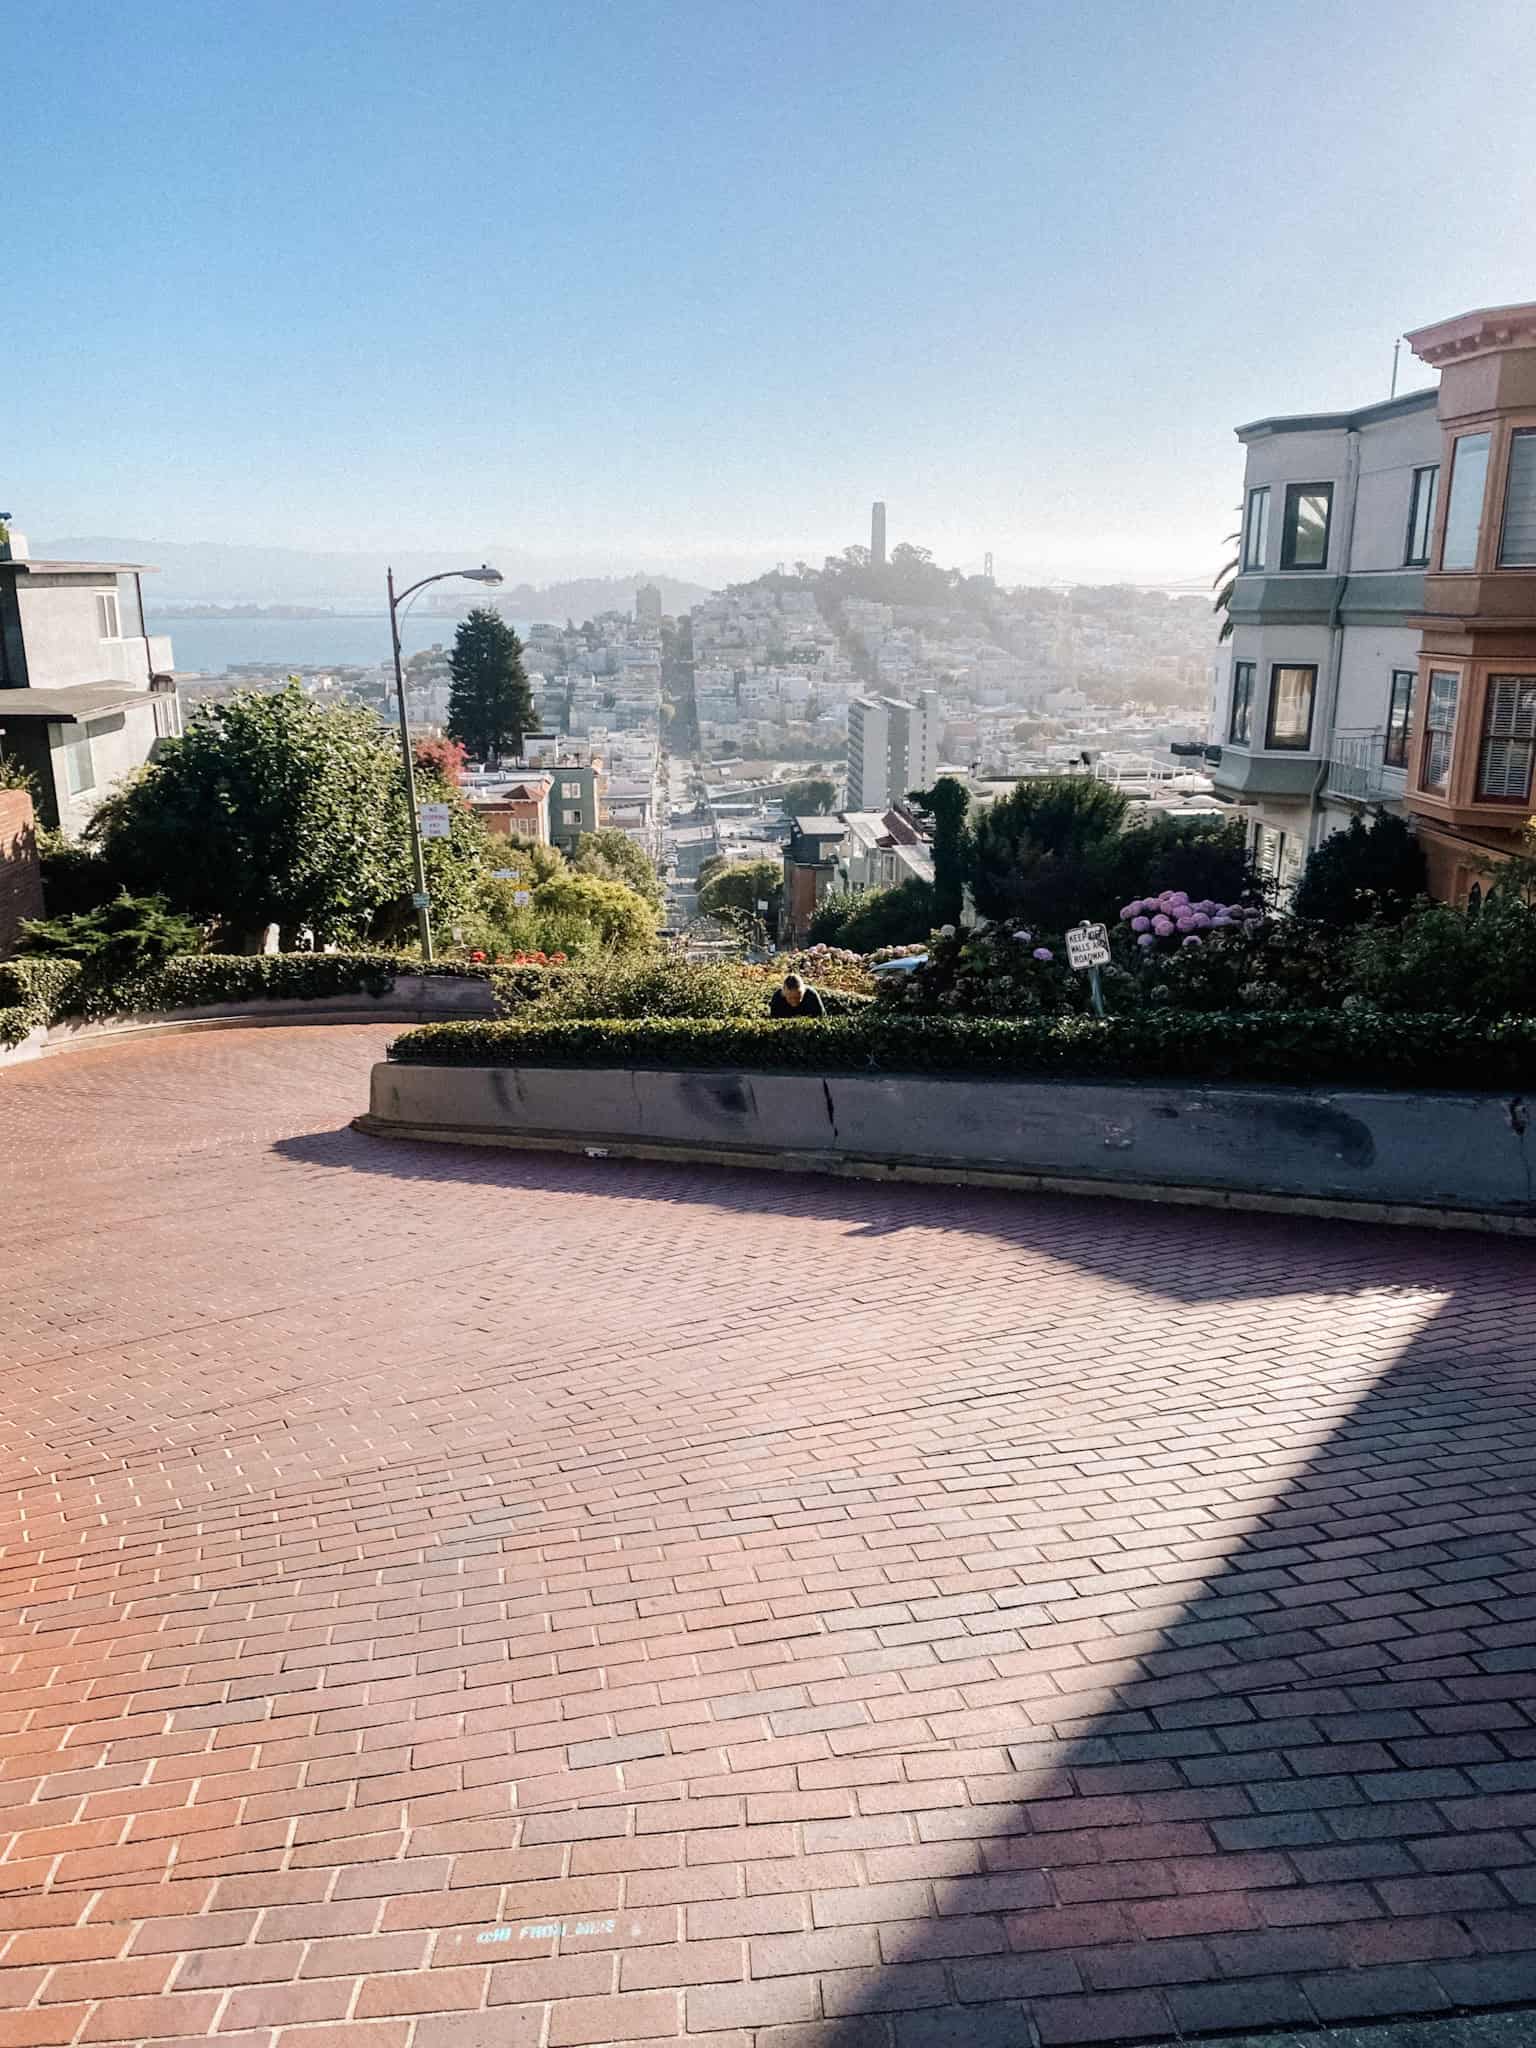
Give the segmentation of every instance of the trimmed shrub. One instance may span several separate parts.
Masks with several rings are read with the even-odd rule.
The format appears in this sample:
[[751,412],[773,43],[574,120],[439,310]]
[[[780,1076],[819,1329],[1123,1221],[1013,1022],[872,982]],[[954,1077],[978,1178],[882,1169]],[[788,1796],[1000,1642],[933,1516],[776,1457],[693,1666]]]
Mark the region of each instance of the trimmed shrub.
[[1473,916],[1445,905],[1422,905],[1397,928],[1375,928],[1357,934],[1347,949],[1347,975],[1356,1002],[1395,1012],[1450,1008],[1481,1017],[1536,1013],[1536,907],[1517,895],[1496,889]]
[[0,1031],[13,1034],[0,1042],[17,1044],[31,1029],[67,1020],[166,1011],[244,1001],[313,999],[359,993],[380,996],[391,991],[399,974],[489,979],[490,969],[452,960],[425,964],[396,955],[298,953],[273,955],[186,955],[139,975],[111,976],[71,959],[18,958],[0,964]]
[[201,926],[172,909],[163,895],[135,897],[124,892],[102,907],[55,917],[22,922],[18,949],[28,957],[70,958],[83,962],[92,973],[112,978],[149,972],[176,957],[200,952],[203,939]]
[[906,1017],[877,1011],[841,1020],[778,1021],[766,1019],[553,1020],[547,1023],[451,1023],[418,1027],[394,1042],[389,1057],[403,1064],[584,1067],[933,1074],[1338,1084],[1477,1090],[1536,1088],[1536,1020],[1514,1016],[1489,1025],[1453,1014],[1387,1018],[1369,1013],[1312,1012],[1224,1015],[1154,1012],[1126,1018],[1046,1017],[999,1019]]

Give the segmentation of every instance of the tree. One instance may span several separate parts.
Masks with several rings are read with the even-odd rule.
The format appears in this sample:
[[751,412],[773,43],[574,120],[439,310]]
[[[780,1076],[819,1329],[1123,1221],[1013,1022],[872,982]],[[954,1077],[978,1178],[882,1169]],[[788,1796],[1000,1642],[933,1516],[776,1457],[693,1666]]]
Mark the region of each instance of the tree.
[[1104,906],[1106,913],[1133,897],[1182,888],[1193,900],[1212,899],[1228,904],[1250,892],[1255,884],[1247,862],[1245,826],[1241,818],[1182,817],[1152,814],[1142,823],[1122,832],[1116,846],[1116,883],[1110,892],[1118,901]]
[[830,779],[819,776],[810,776],[785,782],[780,789],[781,809],[786,816],[810,816],[823,814],[831,810],[837,794],[836,784]]
[[654,943],[657,926],[656,909],[636,892],[619,883],[584,874],[566,873],[541,884],[533,893],[533,910],[542,920],[572,920],[590,927],[602,947],[617,953],[644,951]]
[[886,945],[924,944],[936,923],[934,886],[915,877],[891,887],[858,893],[843,891],[831,892],[817,908],[807,933],[812,944],[835,945],[867,953]]
[[[1231,638],[1234,628],[1230,607],[1237,577],[1241,569],[1241,554],[1235,554],[1219,568],[1213,583],[1212,609],[1221,617],[1222,622],[1218,636],[1218,645]],[[1225,537],[1223,547],[1237,547],[1242,537],[1239,531]]]
[[970,865],[973,898],[978,912],[990,919],[1025,917],[1057,929],[1097,910],[1102,914],[1116,885],[1115,845],[1128,808],[1128,799],[1110,786],[1085,776],[1027,779],[979,815],[972,833]]
[[658,908],[665,903],[665,888],[654,864],[626,833],[614,826],[579,835],[574,850],[571,864],[577,872],[624,884]]
[[1405,818],[1378,811],[1367,825],[1357,813],[1345,829],[1330,835],[1310,854],[1291,905],[1294,916],[1341,930],[1373,922],[1399,924],[1428,892],[1424,854]]
[[[287,936],[307,924],[320,944],[361,941],[381,925],[409,923],[411,879],[403,770],[397,748],[361,706],[321,707],[295,687],[270,694],[245,692],[196,713],[183,737],[164,741],[156,759],[100,805],[85,834],[121,883],[138,894],[165,894],[191,914],[220,923],[236,944],[255,945],[266,925],[276,922]],[[483,829],[461,796],[429,775],[419,785],[421,796],[450,802],[451,837],[426,842],[429,883],[440,920],[468,900],[480,868]]]
[[[701,912],[710,916],[733,914],[754,919],[764,917],[771,925],[777,919],[783,892],[783,871],[781,862],[762,860],[724,864],[699,886],[698,901]],[[766,900],[767,912],[760,911],[757,905]]]
[[537,716],[522,658],[522,646],[514,629],[491,607],[474,608],[458,627],[448,662],[452,679],[447,726],[449,738],[461,742],[472,759],[496,759],[504,752],[520,755],[525,734],[535,728]]
[[966,821],[969,804],[969,790],[954,776],[941,776],[930,790],[910,792],[908,801],[933,822],[934,882],[932,896],[932,922],[937,925],[959,924],[964,904],[964,889],[972,848]]
[[461,787],[467,759],[465,747],[455,740],[443,736],[418,740],[413,747],[414,764],[418,774],[431,775],[455,788]]

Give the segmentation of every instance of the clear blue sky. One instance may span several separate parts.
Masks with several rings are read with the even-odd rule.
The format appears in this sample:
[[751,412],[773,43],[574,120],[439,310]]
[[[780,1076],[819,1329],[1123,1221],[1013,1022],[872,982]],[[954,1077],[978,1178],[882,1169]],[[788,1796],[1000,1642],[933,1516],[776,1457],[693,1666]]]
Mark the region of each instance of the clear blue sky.
[[0,502],[33,537],[96,534],[365,548],[498,546],[510,566],[737,571],[863,537],[871,497],[889,501],[892,533],[971,563],[990,545],[1002,570],[1163,577],[1212,564],[1239,489],[1235,421],[1384,397],[1396,332],[1479,304],[1536,298],[1536,7],[1531,0],[1055,0],[218,0],[38,0],[8,13],[5,31],[7,201],[0,218],[6,368],[0,411]]

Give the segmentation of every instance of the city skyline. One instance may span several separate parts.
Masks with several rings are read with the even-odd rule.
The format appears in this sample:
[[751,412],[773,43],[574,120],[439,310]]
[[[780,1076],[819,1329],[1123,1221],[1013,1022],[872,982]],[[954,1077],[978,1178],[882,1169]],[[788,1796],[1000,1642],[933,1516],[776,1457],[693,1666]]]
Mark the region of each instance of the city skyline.
[[[1,231],[13,296],[10,353],[27,370],[5,431],[0,500],[32,536],[122,532],[312,549],[478,551],[495,535],[519,576],[641,569],[715,583],[865,539],[871,498],[891,504],[891,533],[970,569],[992,550],[1000,579],[1195,582],[1218,563],[1242,476],[1237,422],[1386,397],[1396,334],[1459,309],[1529,296],[1528,231],[1536,174],[1518,150],[1522,85],[1536,58],[1536,16],[1517,0],[1445,10],[1414,0],[1312,0],[1274,17],[1191,0],[1071,14],[966,0],[939,19],[910,0],[829,16],[806,0],[751,16],[689,0],[613,9],[402,0],[384,9],[261,0],[209,33],[200,0],[158,0],[131,18],[100,9],[87,40],[31,14],[13,25],[14,161],[48,168]],[[1318,50],[1301,119],[1285,99],[1300,49]],[[1482,176],[1466,178],[1464,134],[1482,137]]]

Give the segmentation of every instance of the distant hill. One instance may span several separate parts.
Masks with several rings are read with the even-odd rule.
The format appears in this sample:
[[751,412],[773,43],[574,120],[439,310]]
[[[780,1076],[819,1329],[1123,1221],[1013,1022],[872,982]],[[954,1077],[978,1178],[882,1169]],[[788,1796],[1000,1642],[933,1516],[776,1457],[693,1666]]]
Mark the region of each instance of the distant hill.
[[[302,605],[347,610],[382,610],[386,562],[382,555],[204,543],[180,543],[106,536],[88,536],[34,541],[33,550],[39,558],[119,560],[154,565],[160,572],[145,591],[158,613],[180,604]],[[666,611],[685,609],[711,593],[703,586],[645,572],[540,583],[511,580],[523,566],[503,548],[483,551],[510,579],[496,594],[498,603],[514,618],[582,619],[602,609],[632,610],[636,586],[649,580],[657,584]],[[441,569],[454,558],[451,550],[394,555],[397,584],[406,584]],[[464,585],[464,605],[485,599],[473,586]],[[470,549],[468,561],[482,551]],[[445,597],[455,586],[444,584]]]

